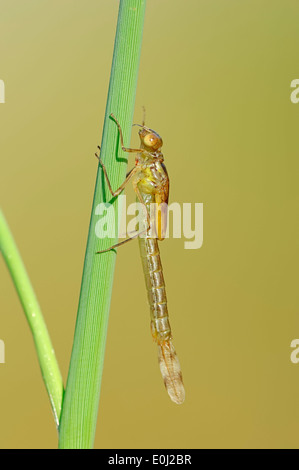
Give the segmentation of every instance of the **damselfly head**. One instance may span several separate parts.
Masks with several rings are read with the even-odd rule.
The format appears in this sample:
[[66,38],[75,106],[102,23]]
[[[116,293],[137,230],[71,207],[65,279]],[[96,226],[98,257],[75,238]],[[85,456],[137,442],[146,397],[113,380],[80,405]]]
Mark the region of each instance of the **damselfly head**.
[[139,130],[139,134],[141,142],[144,146],[146,149],[153,150],[157,150],[161,148],[163,144],[162,138],[154,131],[144,126]]

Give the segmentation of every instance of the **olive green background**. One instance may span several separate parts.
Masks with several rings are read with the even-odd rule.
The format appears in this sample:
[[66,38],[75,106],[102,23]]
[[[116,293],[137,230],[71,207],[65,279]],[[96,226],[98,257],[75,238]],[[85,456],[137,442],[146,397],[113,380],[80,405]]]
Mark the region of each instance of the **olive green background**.
[[[161,244],[162,255],[175,345],[181,362],[186,390],[186,401],[181,407],[171,403],[164,389],[157,362],[157,352],[149,331],[149,313],[137,241],[120,248],[117,258],[95,448],[180,448],[299,447],[299,366],[290,362],[291,340],[299,336],[298,275],[298,234],[299,106],[290,102],[290,82],[299,76],[298,0],[148,0],[135,112],[135,123],[142,120],[142,104],[147,108],[147,124],[162,134],[164,155],[170,178],[170,201],[204,203],[204,245],[198,250],[184,250],[184,240],[170,238]],[[101,137],[118,9],[118,1],[22,0],[11,2],[1,0],[0,5],[0,77],[6,85],[6,103],[0,105],[1,204],[16,239],[45,316],[65,382],[70,357],[97,165],[94,153]],[[7,270],[1,260],[0,338],[5,341],[6,363],[0,365],[0,448],[56,448],[57,435],[30,332]],[[132,144],[139,142],[133,127]]]

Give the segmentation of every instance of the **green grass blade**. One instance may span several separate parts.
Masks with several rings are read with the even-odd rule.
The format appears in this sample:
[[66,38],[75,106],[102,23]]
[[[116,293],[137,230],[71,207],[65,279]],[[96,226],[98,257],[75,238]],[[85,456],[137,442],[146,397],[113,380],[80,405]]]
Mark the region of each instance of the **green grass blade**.
[[[81,289],[74,340],[66,389],[62,409],[59,448],[93,448],[97,417],[108,321],[116,254],[112,252],[99,255],[95,253],[114,244],[118,239],[98,239],[95,234],[96,221],[100,218],[94,212],[99,203],[112,200],[105,183],[101,166],[98,171],[86,250]],[[113,189],[118,188],[125,178],[127,164],[124,160],[125,155],[120,148],[118,130],[114,121],[108,118],[111,112],[118,118],[123,130],[125,145],[129,144],[134,107],[145,10],[145,0],[121,0],[119,10],[113,58],[105,117],[101,149],[101,156],[105,164]],[[118,199],[113,202],[117,214]],[[88,164],[95,164],[91,156]]]
[[0,248],[7,266],[11,275],[22,305],[33,336],[42,373],[43,378],[49,395],[56,424],[58,426],[61,408],[63,393],[63,384],[59,368],[56,359],[53,347],[36,297],[27,273],[14,240],[4,216],[0,209]]

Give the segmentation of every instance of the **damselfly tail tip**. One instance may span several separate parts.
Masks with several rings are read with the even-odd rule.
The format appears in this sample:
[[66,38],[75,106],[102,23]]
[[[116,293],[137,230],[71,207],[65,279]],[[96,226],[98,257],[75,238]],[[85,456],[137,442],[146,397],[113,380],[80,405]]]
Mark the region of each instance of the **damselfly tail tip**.
[[161,372],[164,382],[167,391],[172,401],[177,404],[182,404],[185,399],[185,391],[183,383],[181,369],[179,361],[175,349],[170,339],[158,345],[159,363]]

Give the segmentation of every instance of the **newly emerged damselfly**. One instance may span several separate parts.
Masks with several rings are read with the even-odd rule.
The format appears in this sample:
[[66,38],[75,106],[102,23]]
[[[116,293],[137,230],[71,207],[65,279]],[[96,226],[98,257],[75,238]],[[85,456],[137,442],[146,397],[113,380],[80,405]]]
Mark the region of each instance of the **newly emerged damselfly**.
[[[172,340],[172,336],[168,313],[166,293],[158,242],[164,239],[167,221],[167,207],[169,191],[169,180],[166,168],[163,162],[164,158],[161,149],[163,143],[161,137],[153,130],[145,126],[144,122],[139,126],[140,148],[136,149],[128,148],[124,146],[122,130],[120,124],[112,113],[112,118],[118,126],[122,150],[125,152],[136,153],[135,166],[128,174],[125,180],[117,190],[113,191],[104,165],[99,155],[96,154],[102,167],[109,190],[114,197],[118,196],[130,180],[138,199],[144,209],[144,225],[146,229],[134,236],[109,248],[98,253],[107,252],[138,236],[141,257],[150,307],[152,336],[158,347],[159,364],[165,386],[172,401],[178,404],[184,403],[185,393],[180,365]],[[153,204],[157,207],[155,223],[155,237],[153,237],[151,229],[152,220],[150,213]]]

